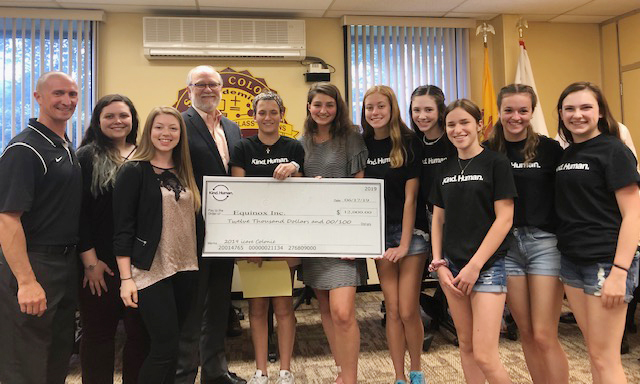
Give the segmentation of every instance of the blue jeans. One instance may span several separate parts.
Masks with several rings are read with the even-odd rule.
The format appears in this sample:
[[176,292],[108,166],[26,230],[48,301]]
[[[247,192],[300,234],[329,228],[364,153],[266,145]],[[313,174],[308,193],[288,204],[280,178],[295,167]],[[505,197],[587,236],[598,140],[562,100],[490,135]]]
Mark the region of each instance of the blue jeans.
[[[505,266],[505,262],[504,258],[498,258],[488,270],[481,271],[477,280],[472,289],[474,292],[497,293],[507,293],[507,286]],[[449,262],[449,268],[454,278],[461,272],[445,255],[445,259]]]
[[[413,235],[411,241],[407,255],[414,255],[424,253],[429,253],[430,249],[429,242],[424,238],[429,236],[419,229],[414,229]],[[386,229],[385,244],[386,249],[397,247],[399,246],[402,234],[402,225],[387,225]]]
[[528,274],[537,275],[556,276],[560,275],[560,264],[561,255],[557,247],[557,239],[555,234],[544,231],[536,227],[528,226],[514,228],[512,231],[514,237],[505,259],[506,271],[508,276],[522,276]]
[[[564,284],[575,288],[582,289],[587,294],[596,296],[600,296],[604,281],[608,276],[613,266],[612,263],[607,262],[603,263],[597,263],[586,265],[577,265],[563,256],[561,263],[561,279]],[[633,292],[638,285],[639,265],[640,252],[636,251],[628,273],[626,283],[625,302],[628,303],[633,299]]]

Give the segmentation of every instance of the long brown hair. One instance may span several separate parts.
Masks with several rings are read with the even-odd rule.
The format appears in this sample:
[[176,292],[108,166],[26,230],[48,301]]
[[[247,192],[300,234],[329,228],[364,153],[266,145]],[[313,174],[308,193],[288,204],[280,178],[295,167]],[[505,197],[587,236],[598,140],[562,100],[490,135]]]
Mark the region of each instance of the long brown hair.
[[600,113],[602,117],[599,118],[597,126],[599,131],[602,133],[620,138],[619,127],[618,122],[614,119],[608,106],[608,104],[600,88],[594,84],[589,82],[576,82],[571,84],[562,92],[558,101],[556,110],[558,118],[558,130],[559,134],[564,140],[570,144],[574,142],[572,134],[564,124],[562,117],[562,105],[564,100],[569,94],[583,90],[587,90],[591,91],[597,101]]
[[412,148],[407,148],[405,139],[415,133],[402,121],[397,99],[394,92],[390,87],[383,85],[377,85],[368,89],[364,95],[363,100],[363,104],[361,116],[361,124],[363,128],[363,134],[364,138],[373,137],[374,133],[373,127],[366,121],[365,113],[366,111],[365,104],[367,97],[373,94],[378,93],[384,96],[388,99],[390,106],[390,118],[389,123],[390,136],[392,145],[390,155],[390,160],[391,168],[398,168],[406,164],[410,156],[415,156],[415,154],[407,152]]
[[[537,105],[537,97],[532,87],[522,84],[510,84],[500,89],[497,98],[497,105],[500,114],[503,99],[507,96],[518,94],[525,94],[529,95],[531,102],[531,113],[533,113]],[[533,129],[532,125],[528,124],[526,128],[526,138],[525,145],[522,152],[524,156],[524,161],[527,165],[535,159],[537,152],[537,148],[540,140],[538,135]],[[506,141],[504,133],[504,128],[499,118],[491,132],[488,141],[489,149],[506,154]]]
[[[313,135],[318,132],[317,123],[313,120],[308,107],[311,103],[317,94],[324,94],[334,99],[336,103],[336,115],[331,125],[330,130],[331,138],[336,138],[341,140],[346,138],[348,133],[356,130],[349,117],[347,105],[344,101],[338,88],[333,84],[326,82],[313,83],[308,92],[307,99],[307,112],[304,124],[303,135],[304,140],[308,141],[313,139]],[[310,149],[313,146],[305,146]]]
[[79,151],[90,151],[92,158],[92,165],[93,169],[90,190],[92,196],[96,197],[110,188],[114,185],[117,173],[120,167],[124,162],[119,151],[115,146],[112,140],[102,132],[100,124],[100,116],[104,108],[115,102],[123,102],[129,109],[131,116],[131,132],[126,136],[125,141],[130,144],[136,144],[139,123],[137,111],[129,98],[123,95],[117,94],[110,94],[101,98],[96,104],[93,110],[89,125],[80,144]]
[[163,114],[173,116],[178,120],[180,127],[180,137],[178,145],[172,150],[172,158],[176,175],[182,185],[190,189],[193,195],[194,209],[196,212],[200,209],[201,203],[199,192],[193,172],[186,131],[186,126],[180,112],[176,109],[172,107],[156,107],[151,110],[148,116],[140,139],[139,146],[132,160],[141,161],[150,161],[154,158],[156,150],[151,140],[151,132],[154,120],[159,115]]

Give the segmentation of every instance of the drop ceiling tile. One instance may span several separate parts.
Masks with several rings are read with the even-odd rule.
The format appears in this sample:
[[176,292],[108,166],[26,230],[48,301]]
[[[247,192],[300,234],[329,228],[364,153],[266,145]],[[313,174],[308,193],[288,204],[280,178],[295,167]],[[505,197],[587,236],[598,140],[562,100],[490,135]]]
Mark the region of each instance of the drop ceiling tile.
[[600,16],[595,15],[591,16],[573,15],[566,14],[564,15],[560,15],[549,20],[549,22],[572,23],[600,23],[612,17],[604,15]]
[[53,0],[48,1],[44,1],[0,1],[0,7],[23,7],[44,8],[42,7],[49,8],[60,8]]
[[320,10],[324,10],[331,4],[332,0],[315,0],[311,1],[305,0],[245,0],[239,1],[219,0],[198,0],[198,3],[201,9],[220,8],[249,9],[253,11],[258,9],[283,10],[294,12],[302,10],[310,10],[315,11]]
[[496,13],[503,14],[550,14],[557,15],[571,10],[587,3],[592,0],[519,0],[515,1],[511,0],[468,0],[451,11],[456,12]]
[[640,8],[640,1],[636,0],[594,0],[567,13],[575,16],[576,15],[594,15],[598,16],[605,15],[612,16],[617,16]]
[[331,10],[326,12],[324,16],[331,18],[341,17],[345,15],[364,16],[383,16],[406,17],[444,17],[446,13],[442,12],[434,13],[427,12],[405,11],[394,11],[392,15],[387,11],[373,11],[351,10]]
[[66,7],[72,6],[79,7],[93,6],[102,7],[122,6],[129,7],[141,7],[139,6],[148,7],[150,6],[156,9],[170,7],[176,8],[191,7],[196,7],[196,0],[57,0],[57,2]]
[[422,15],[426,13],[433,14],[447,12],[465,1],[463,0],[449,0],[445,1],[439,0],[407,0],[395,1],[391,3],[387,0],[336,0],[328,10],[329,12],[336,11],[341,11],[360,12],[360,14],[371,14],[371,12],[382,12],[386,15],[391,16],[407,15]]

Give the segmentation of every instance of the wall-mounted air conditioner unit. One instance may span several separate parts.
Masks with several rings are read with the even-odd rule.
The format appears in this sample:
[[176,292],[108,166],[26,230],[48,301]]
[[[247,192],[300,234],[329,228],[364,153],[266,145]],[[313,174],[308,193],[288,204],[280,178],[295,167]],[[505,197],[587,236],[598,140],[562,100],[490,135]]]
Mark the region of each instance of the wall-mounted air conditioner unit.
[[193,58],[282,60],[302,60],[306,57],[305,20],[203,18],[165,17],[143,17],[143,46],[145,56],[149,59],[183,59]]

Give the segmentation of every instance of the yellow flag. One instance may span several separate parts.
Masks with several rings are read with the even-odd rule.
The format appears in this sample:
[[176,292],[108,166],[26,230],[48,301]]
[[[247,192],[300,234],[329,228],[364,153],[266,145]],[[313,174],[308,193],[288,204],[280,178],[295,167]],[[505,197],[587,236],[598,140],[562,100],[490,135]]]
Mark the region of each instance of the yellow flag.
[[485,45],[484,50],[484,62],[482,103],[483,121],[483,128],[480,140],[483,141],[487,139],[494,124],[497,122],[498,114],[496,98],[493,86],[492,78],[489,63],[489,58],[488,49]]

